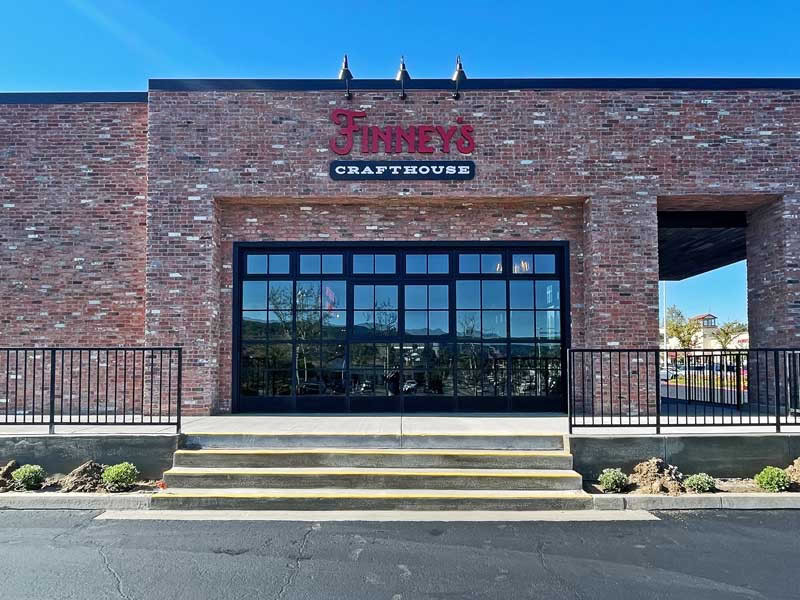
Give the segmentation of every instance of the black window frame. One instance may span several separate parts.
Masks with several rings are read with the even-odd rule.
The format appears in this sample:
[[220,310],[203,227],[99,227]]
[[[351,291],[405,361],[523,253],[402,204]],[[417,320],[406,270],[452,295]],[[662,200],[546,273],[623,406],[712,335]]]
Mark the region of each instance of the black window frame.
[[[567,353],[571,343],[569,243],[565,241],[527,241],[506,240],[487,242],[451,241],[421,242],[233,242],[232,339],[232,368],[231,395],[233,412],[407,412],[411,411],[484,412],[566,412],[567,404],[566,393]],[[274,279],[291,280],[296,294],[297,282],[305,280],[345,280],[346,289],[346,330],[343,339],[301,342],[297,337],[294,298],[292,339],[279,341],[292,344],[292,365],[297,359],[297,348],[302,343],[325,344],[343,344],[345,348],[346,388],[342,396],[306,396],[320,402],[298,402],[296,377],[291,376],[291,396],[240,397],[240,377],[242,340],[242,282],[248,280],[270,280],[273,276],[267,274],[249,275],[246,269],[247,253],[289,254],[289,274],[275,275]],[[382,398],[383,405],[370,406],[350,393],[351,383],[349,357],[350,345],[359,343],[396,344],[401,357],[404,344],[438,343],[453,345],[453,363],[458,361],[458,344],[506,345],[506,396],[466,396],[457,394],[458,367],[452,368],[453,396],[408,396],[403,393]],[[511,338],[510,282],[517,279],[558,280],[560,288],[560,340],[553,340],[533,338]],[[506,336],[501,338],[467,339],[457,337],[456,280],[504,280],[506,289]],[[558,398],[514,396],[512,392],[512,344],[553,344],[560,344],[560,393]],[[397,335],[372,337],[353,335],[354,298],[353,285],[397,285]],[[448,284],[449,304],[449,333],[441,336],[405,335],[405,285],[435,285]],[[343,254],[343,272],[339,274],[300,274],[300,253]],[[512,270],[513,253],[555,254],[556,269],[554,274],[515,274]],[[449,268],[446,274],[406,274],[406,254],[448,254]],[[503,264],[503,273],[458,273],[459,254],[488,254],[501,253]],[[395,256],[395,274],[353,274],[353,258],[354,254],[391,254]],[[272,399],[266,409],[258,407],[259,399]],[[430,400],[426,407],[421,399]],[[480,402],[488,397],[492,401]]]

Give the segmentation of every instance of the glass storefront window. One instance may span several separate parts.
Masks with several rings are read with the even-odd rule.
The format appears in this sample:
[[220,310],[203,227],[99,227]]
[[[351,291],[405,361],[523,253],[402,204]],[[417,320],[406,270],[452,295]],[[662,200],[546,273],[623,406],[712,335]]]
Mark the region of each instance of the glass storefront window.
[[557,259],[559,250],[514,246],[485,249],[444,248],[431,251],[349,248],[344,243],[270,251],[269,245],[255,250],[248,248],[238,259],[242,266],[236,286],[239,309],[235,331],[238,352],[237,387],[240,406],[280,410],[372,410],[399,410],[402,405],[411,410],[508,410],[515,406],[536,407],[542,398],[559,399],[562,379],[561,320],[564,307]]

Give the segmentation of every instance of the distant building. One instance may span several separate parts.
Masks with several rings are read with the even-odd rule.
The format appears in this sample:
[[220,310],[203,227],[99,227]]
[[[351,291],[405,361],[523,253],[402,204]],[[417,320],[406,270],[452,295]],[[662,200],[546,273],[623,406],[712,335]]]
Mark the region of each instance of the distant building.
[[[719,329],[717,322],[718,317],[711,313],[706,313],[691,317],[689,321],[699,321],[701,325],[700,329],[693,339],[693,348],[700,349],[722,349],[721,345],[717,340],[714,335]],[[749,332],[744,332],[734,337],[728,349],[749,348]],[[677,338],[671,337],[667,343],[667,349],[676,349],[682,347]],[[660,330],[661,341],[665,338],[663,326]]]

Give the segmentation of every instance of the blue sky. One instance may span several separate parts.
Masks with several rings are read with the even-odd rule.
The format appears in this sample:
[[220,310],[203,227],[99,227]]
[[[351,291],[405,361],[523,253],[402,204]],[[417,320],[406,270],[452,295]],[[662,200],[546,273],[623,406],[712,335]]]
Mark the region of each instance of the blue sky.
[[[348,52],[355,77],[392,77],[403,53],[412,77],[448,77],[452,71],[455,55],[462,54],[467,75],[474,77],[667,76],[800,76],[800,38],[796,30],[800,17],[798,0],[732,0],[577,2],[428,1],[380,2],[281,2],[177,0],[31,0],[4,3],[0,31],[0,91],[97,91],[146,90],[148,78],[175,77],[335,77],[343,52]],[[744,266],[738,265],[707,276],[669,285],[669,298],[690,314],[710,310],[724,318],[745,318]]]

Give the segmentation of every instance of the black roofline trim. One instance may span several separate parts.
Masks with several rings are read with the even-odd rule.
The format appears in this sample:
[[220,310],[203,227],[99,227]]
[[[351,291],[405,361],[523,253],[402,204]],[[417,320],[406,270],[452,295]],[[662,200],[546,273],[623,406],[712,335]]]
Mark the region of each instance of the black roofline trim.
[[70,104],[93,103],[148,103],[148,92],[24,92],[18,93],[0,93],[0,104]]
[[[460,84],[460,90],[572,89],[577,90],[746,90],[752,89],[785,90],[800,90],[800,78],[543,78],[519,78],[515,79],[468,79]],[[197,92],[206,91],[344,91],[344,83],[335,79],[149,79],[149,90],[156,91]],[[353,79],[350,83],[350,90],[385,91],[399,90],[399,83],[391,79]],[[412,79],[405,83],[405,90],[452,90],[454,83],[448,79]]]

